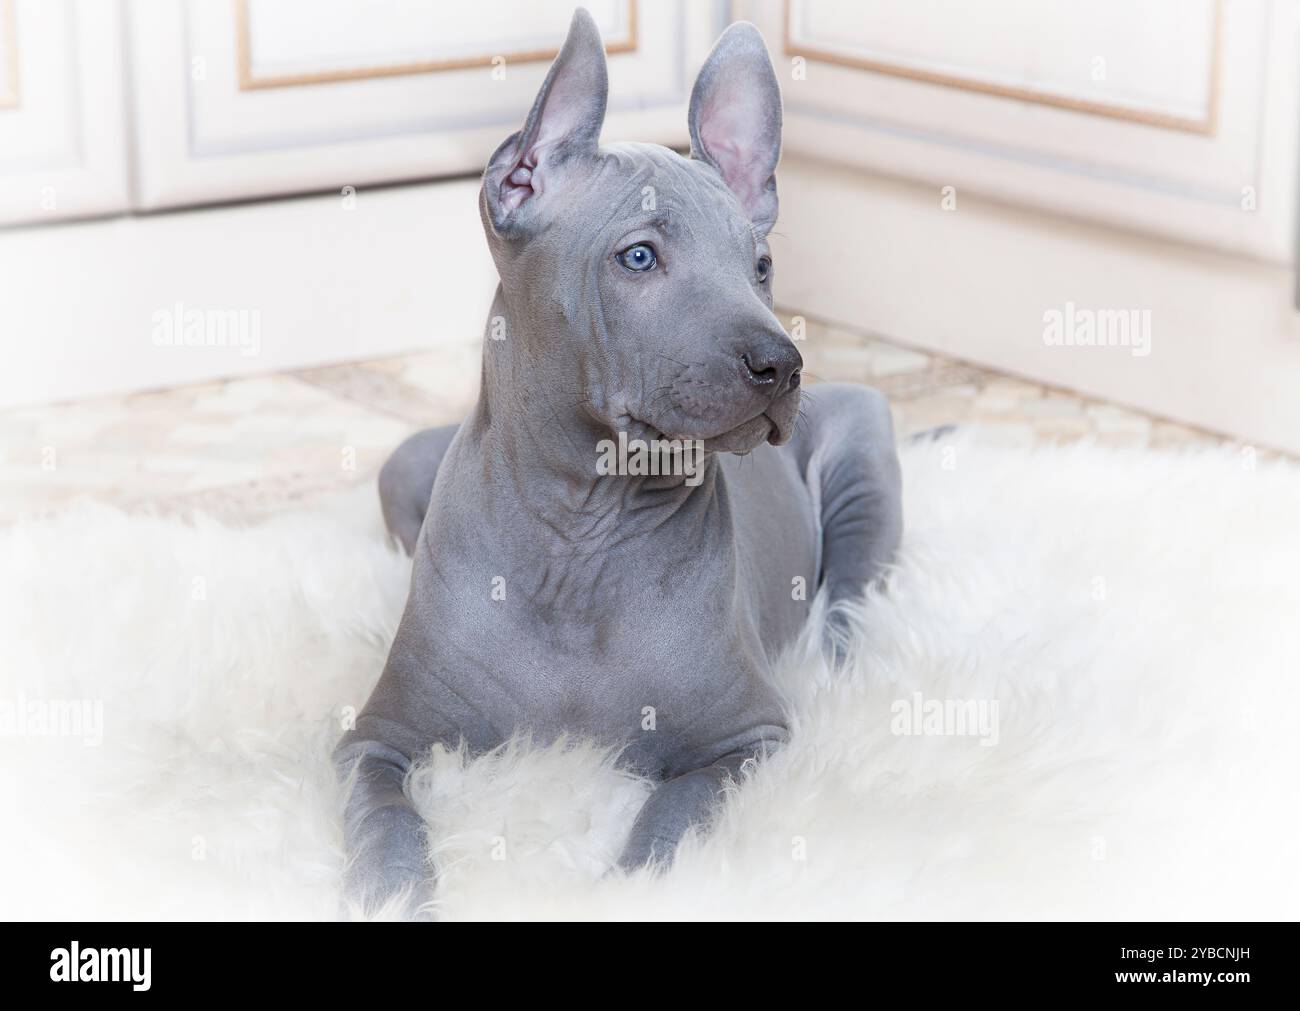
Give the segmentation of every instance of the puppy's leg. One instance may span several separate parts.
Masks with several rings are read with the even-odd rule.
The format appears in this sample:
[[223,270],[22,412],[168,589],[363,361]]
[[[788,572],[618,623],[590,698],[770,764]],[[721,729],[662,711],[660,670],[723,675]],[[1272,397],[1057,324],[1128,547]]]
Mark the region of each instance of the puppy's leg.
[[706,827],[729,779],[737,779],[743,763],[761,755],[776,742],[765,743],[731,752],[707,766],[668,779],[654,791],[639,812],[617,865],[624,870],[632,871],[650,862],[666,862],[671,860],[676,846],[689,827]]
[[[864,386],[845,384],[822,384],[805,391],[804,413],[809,423],[797,451],[820,514],[822,534],[822,583],[827,589],[831,605],[860,596],[869,584],[881,578],[894,558],[903,530],[901,475],[888,402],[879,392]],[[845,629],[842,615],[832,610],[828,635],[831,646]]]
[[412,554],[428,507],[435,477],[441,462],[460,425],[450,425],[420,431],[400,444],[380,470],[378,484],[384,518],[390,532],[408,554]]
[[355,771],[357,778],[344,810],[344,846],[348,861],[343,882],[343,899],[369,914],[384,910],[410,918],[428,917],[427,906],[433,895],[433,869],[428,858],[425,824],[405,795],[404,783],[411,759],[392,748],[374,741],[362,740],[340,746],[334,757],[341,774],[345,776]]

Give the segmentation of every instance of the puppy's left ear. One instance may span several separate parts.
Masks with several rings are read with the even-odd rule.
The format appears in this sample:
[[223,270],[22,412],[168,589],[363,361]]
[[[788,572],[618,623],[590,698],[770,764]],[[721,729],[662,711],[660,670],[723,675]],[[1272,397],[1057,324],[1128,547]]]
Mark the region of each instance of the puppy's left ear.
[[689,110],[689,125],[692,157],[713,165],[736,196],[760,235],[767,233],[776,221],[778,206],[774,173],[780,156],[782,114],[780,93],[776,76],[759,31],[751,23],[738,22],[729,26],[715,45],[700,72],[693,89]]

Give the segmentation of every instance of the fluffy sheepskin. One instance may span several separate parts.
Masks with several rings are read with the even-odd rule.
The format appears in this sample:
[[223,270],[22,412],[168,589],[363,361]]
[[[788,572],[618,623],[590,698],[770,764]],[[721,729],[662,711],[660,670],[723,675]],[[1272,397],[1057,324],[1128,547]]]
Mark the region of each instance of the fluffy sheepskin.
[[[441,918],[706,918],[1297,917],[1296,697],[1300,634],[1300,470],[1230,450],[1156,454],[1082,446],[1031,451],[992,448],[969,436],[904,448],[907,533],[890,589],[852,612],[858,631],[848,669],[829,671],[808,636],[780,667],[779,683],[791,709],[793,744],[752,771],[723,804],[714,833],[687,841],[667,874],[606,875],[648,786],[618,769],[616,756],[578,740],[536,748],[523,739],[476,761],[437,751],[411,780],[412,796],[429,820],[441,873]],[[0,916],[13,917],[328,918],[338,914],[340,791],[328,760],[332,744],[377,677],[404,600],[410,565],[389,549],[369,490],[247,528],[135,515],[92,504],[0,532],[0,718],[0,900]],[[925,701],[997,702],[997,734],[911,733],[916,693]],[[102,702],[102,738],[51,735],[13,721],[16,703]]]

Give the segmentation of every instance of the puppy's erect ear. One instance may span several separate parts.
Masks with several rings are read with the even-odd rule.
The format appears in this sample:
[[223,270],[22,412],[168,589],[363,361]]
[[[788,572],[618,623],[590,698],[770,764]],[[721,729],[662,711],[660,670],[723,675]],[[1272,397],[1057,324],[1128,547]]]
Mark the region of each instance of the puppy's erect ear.
[[764,235],[775,223],[778,207],[774,174],[780,154],[782,114],[780,93],[776,76],[759,31],[751,23],[739,22],[730,25],[718,40],[700,72],[693,89],[689,110],[689,125],[692,157],[711,163],[737,197],[757,230]]
[[543,196],[557,169],[572,157],[595,152],[604,119],[608,88],[605,52],[598,28],[587,10],[580,8],[575,11],[565,43],[551,67],[521,131],[510,136],[494,152],[485,171],[483,187],[486,208],[493,229],[507,236],[520,230],[525,220],[535,219],[537,201]]

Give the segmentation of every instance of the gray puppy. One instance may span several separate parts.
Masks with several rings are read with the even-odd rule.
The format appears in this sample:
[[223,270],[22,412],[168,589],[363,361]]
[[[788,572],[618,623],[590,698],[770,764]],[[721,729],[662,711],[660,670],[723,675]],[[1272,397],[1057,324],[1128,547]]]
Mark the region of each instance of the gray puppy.
[[[638,815],[619,863],[629,869],[669,857],[687,827],[704,824],[724,785],[746,761],[787,739],[786,718],[765,678],[773,658],[802,628],[818,585],[833,603],[856,595],[889,564],[901,535],[900,481],[889,410],[882,396],[864,387],[827,385],[800,390],[801,356],[770,309],[772,268],[766,237],[776,219],[781,107],[778,85],[760,35],[751,24],[733,24],[720,38],[696,80],[689,107],[690,157],[647,143],[598,146],[608,93],[605,55],[594,21],[580,9],[522,129],[500,144],[483,175],[480,211],[500,281],[483,349],[482,393],[464,424],[421,432],[399,447],[379,476],[388,527],[415,558],[408,601],[384,672],[360,717],[335,752],[341,769],[358,774],[345,814],[348,896],[367,906],[395,899],[426,912],[433,885],[424,825],[403,792],[408,769],[436,743],[484,753],[522,730],[542,742],[568,731],[622,747],[630,766],[662,781]],[[611,473],[601,463],[621,434],[633,446],[677,439],[688,451],[665,458],[667,473]]]

